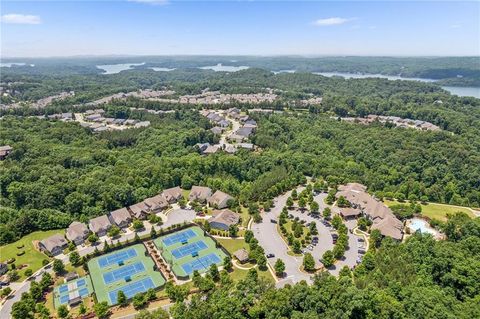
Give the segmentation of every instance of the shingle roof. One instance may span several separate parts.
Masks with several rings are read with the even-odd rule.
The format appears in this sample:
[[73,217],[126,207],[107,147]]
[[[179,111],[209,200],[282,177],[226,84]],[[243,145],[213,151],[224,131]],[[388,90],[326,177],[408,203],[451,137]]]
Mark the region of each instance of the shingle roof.
[[199,186],[192,186],[191,193],[190,191],[189,199],[190,201],[195,200],[208,200],[212,195],[212,191],[209,187]]
[[106,230],[110,225],[111,227],[111,223],[107,215],[103,215],[98,217],[97,217],[90,220],[89,225],[90,229],[94,232],[98,232],[102,230]]
[[50,253],[54,248],[58,247],[62,247],[66,245],[68,243],[67,242],[63,235],[57,234],[54,235],[49,237],[41,241],[41,243],[45,249],[49,251]]
[[208,220],[210,223],[215,222],[224,224],[228,226],[237,224],[239,222],[240,216],[236,213],[228,209],[225,209],[221,210],[214,210],[212,214],[213,217]]
[[110,211],[110,216],[113,222],[118,225],[125,222],[129,222],[131,219],[130,213],[128,212],[127,208],[124,207],[111,212]]
[[75,221],[71,223],[67,229],[66,233],[66,237],[73,242],[76,238],[81,237],[83,238],[88,233],[88,229],[86,225],[83,223]]

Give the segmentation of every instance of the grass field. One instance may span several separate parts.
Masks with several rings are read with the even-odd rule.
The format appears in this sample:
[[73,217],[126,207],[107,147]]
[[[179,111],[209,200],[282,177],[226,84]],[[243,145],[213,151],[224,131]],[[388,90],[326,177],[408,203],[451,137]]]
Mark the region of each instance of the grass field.
[[[421,204],[422,208],[422,215],[427,217],[431,219],[436,219],[442,221],[447,221],[446,214],[452,214],[459,211],[467,213],[470,217],[474,218],[475,216],[469,208],[465,207],[449,205],[443,204],[433,203],[429,203],[426,205]],[[384,200],[384,203],[389,206],[400,204],[408,204],[408,202],[402,203],[396,201]]]
[[[88,266],[94,289],[96,296],[99,302],[105,301],[112,305],[113,303],[110,298],[109,293],[114,290],[121,289],[129,285],[147,278],[151,279],[155,287],[163,286],[166,282],[160,272],[154,271],[154,262],[151,257],[145,256],[146,250],[142,243],[122,249],[116,250],[106,255],[102,255],[93,259],[88,262]],[[131,279],[120,278],[107,284],[103,275],[119,269],[124,269],[124,267],[138,263],[140,261],[144,267],[143,271],[127,276]],[[100,259],[111,256],[123,251],[128,251],[132,249],[136,250],[136,256],[123,260],[119,263],[115,262],[107,266],[101,267],[99,263]],[[125,294],[129,297],[127,291],[125,290]]]
[[234,252],[242,248],[244,248],[248,251],[249,251],[249,247],[247,243],[245,243],[244,239],[232,239],[228,238],[224,239],[216,238],[216,239],[229,253],[233,255]]
[[[25,236],[16,242],[0,247],[0,261],[5,262],[12,258],[16,259],[15,263],[18,269],[20,265],[25,264],[29,266],[17,271],[20,276],[19,281],[23,281],[26,277],[24,273],[26,269],[30,269],[34,272],[42,267],[42,261],[45,259],[50,259],[49,257],[35,249],[32,241],[44,239],[55,234],[63,234],[65,230],[60,230],[42,231],[34,232]],[[16,256],[19,251],[24,251],[25,253],[20,256]],[[21,246],[25,247],[18,249]]]

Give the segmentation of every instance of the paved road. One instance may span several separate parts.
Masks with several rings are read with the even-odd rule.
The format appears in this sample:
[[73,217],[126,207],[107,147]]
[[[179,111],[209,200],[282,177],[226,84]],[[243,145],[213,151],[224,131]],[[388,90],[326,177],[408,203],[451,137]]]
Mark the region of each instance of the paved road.
[[278,257],[284,261],[286,270],[285,269],[286,276],[281,281],[291,281],[295,283],[304,280],[311,282],[310,275],[299,270],[302,263],[302,257],[295,257],[288,254],[289,248],[277,230],[277,224],[271,223],[271,219],[276,219],[277,221],[282,209],[286,204],[287,199],[290,195],[291,191],[290,191],[274,199],[275,207],[271,209],[271,211],[263,214],[263,221],[260,223],[253,223],[251,228],[260,245],[264,248],[266,253],[273,253],[276,257],[268,259],[268,263],[273,267]]

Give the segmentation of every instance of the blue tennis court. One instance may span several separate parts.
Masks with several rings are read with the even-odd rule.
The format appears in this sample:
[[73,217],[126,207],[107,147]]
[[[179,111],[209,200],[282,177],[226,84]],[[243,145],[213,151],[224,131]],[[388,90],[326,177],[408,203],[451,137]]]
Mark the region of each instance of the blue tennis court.
[[123,291],[127,298],[128,299],[129,299],[136,295],[136,294],[144,292],[151,288],[155,288],[155,286],[151,278],[144,278],[144,279],[134,282],[128,284],[122,287],[109,292],[109,297],[112,304],[116,304],[117,303],[117,299],[118,291]]
[[69,301],[69,296],[67,295],[63,295],[65,296],[61,296],[60,299],[60,303],[63,304],[67,304]]
[[189,239],[197,236],[197,235],[192,229],[188,229],[182,232],[176,233],[163,239],[163,242],[166,246],[170,246],[179,242],[185,242]]
[[69,285],[65,284],[59,287],[59,293],[64,293],[68,291],[68,286]]
[[188,255],[191,255],[200,251],[208,248],[207,244],[202,240],[195,242],[180,247],[175,249],[171,252],[173,256],[177,259],[181,258]]
[[85,285],[86,283],[85,279],[81,279],[79,280],[78,280],[76,284],[77,284],[77,287],[80,287]]
[[145,268],[142,262],[138,262],[133,264],[124,266],[120,268],[114,270],[103,274],[103,279],[106,284],[110,284],[117,281],[122,280],[135,274],[146,271],[145,270]]
[[106,256],[102,257],[98,259],[98,265],[102,268],[104,268],[110,265],[115,264],[119,264],[119,263],[137,256],[136,250],[131,248],[132,249],[129,249],[110,254]]
[[79,294],[82,298],[88,295],[89,293],[87,288],[82,288],[79,290]]
[[190,262],[185,263],[181,266],[186,273],[189,274],[193,273],[193,271],[198,270],[203,270],[208,268],[212,264],[216,264],[221,261],[220,257],[216,254],[215,253],[211,253],[211,254],[206,255],[195,260]]

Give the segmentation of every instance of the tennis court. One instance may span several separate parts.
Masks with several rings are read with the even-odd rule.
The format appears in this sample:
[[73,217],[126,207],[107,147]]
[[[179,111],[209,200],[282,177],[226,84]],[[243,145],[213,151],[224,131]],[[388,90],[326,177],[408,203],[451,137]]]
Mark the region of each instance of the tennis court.
[[182,269],[188,274],[192,274],[195,270],[199,271],[208,269],[211,265],[212,264],[216,264],[220,262],[221,262],[220,256],[219,258],[217,254],[213,253],[212,253],[211,254],[204,256],[192,261],[182,264]]
[[175,258],[179,259],[185,256],[190,255],[199,254],[197,253],[201,251],[208,248],[207,244],[202,240],[196,242],[174,249],[171,253]]
[[160,272],[156,271],[154,262],[150,256],[146,254],[146,247],[142,244],[138,244],[115,251],[102,256],[91,259],[88,263],[89,272],[92,279],[93,286],[98,302],[106,302],[110,305],[115,305],[118,292],[120,289],[126,294],[127,298],[133,297],[136,293],[145,291],[151,288],[156,288],[164,285],[166,281]]
[[137,263],[124,266],[115,270],[103,274],[103,279],[106,284],[110,284],[119,280],[126,280],[132,276],[140,272],[144,272],[145,268],[142,262],[137,262]]
[[120,251],[113,254],[110,254],[106,256],[98,258],[98,265],[102,268],[104,268],[114,264],[119,264],[129,259],[136,257],[137,255],[136,251],[133,249],[129,249],[121,251]]
[[54,306],[56,309],[60,305],[66,305],[74,302],[80,298],[82,299],[88,297],[93,291],[93,287],[91,281],[89,277],[82,277],[75,280],[70,281],[54,288]]
[[144,279],[130,283],[122,287],[109,292],[109,296],[111,304],[116,304],[117,302],[118,291],[123,291],[128,300],[129,299],[136,295],[136,294],[145,292],[149,289],[151,289],[155,288],[155,286],[153,282],[150,278],[144,278]]
[[165,246],[170,246],[180,242],[188,242],[188,239],[193,238],[197,236],[195,232],[191,229],[187,229],[187,230],[176,233],[175,233],[164,238],[162,240]]
[[223,260],[227,255],[222,249],[218,248],[216,242],[210,237],[205,235],[204,231],[199,226],[195,226],[178,232],[155,239],[154,242],[161,253],[163,258],[170,266],[177,279],[184,280],[188,280],[194,271],[205,272],[213,263],[220,267]]

